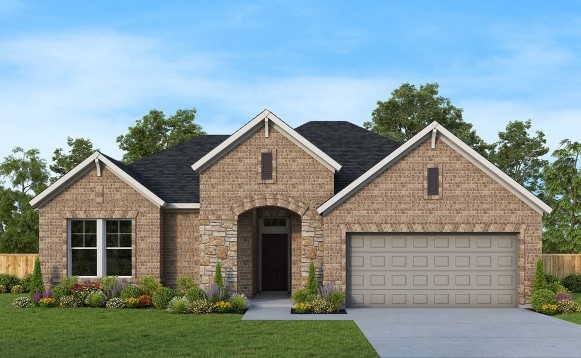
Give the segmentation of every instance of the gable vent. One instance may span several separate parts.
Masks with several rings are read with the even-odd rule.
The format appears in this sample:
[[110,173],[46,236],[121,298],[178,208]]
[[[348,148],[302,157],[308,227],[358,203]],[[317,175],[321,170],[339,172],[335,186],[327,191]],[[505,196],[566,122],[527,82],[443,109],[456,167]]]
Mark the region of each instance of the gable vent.
[[272,152],[264,152],[266,153],[261,153],[261,176],[262,180],[272,180],[273,178],[273,157]]
[[427,193],[429,195],[439,195],[439,168],[428,168],[427,179],[428,184]]

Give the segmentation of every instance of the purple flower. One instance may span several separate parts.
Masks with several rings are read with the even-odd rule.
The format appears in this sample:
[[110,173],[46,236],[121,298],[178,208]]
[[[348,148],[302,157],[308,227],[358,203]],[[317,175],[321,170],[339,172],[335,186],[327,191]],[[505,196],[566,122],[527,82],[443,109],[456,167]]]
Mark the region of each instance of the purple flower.
[[51,294],[50,290],[45,291],[42,295],[42,298],[48,298],[52,295]]
[[74,288],[75,290],[79,290],[80,286],[79,284],[74,284]]
[[37,290],[33,295],[33,300],[36,304],[39,301],[42,296],[39,290]]

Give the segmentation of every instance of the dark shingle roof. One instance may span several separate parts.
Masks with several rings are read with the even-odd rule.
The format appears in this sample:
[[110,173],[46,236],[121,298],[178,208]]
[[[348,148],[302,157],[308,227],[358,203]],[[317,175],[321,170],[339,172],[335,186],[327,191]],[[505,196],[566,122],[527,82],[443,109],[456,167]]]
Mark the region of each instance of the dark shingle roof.
[[[155,154],[131,164],[127,165],[107,157],[127,173],[167,203],[198,203],[200,199],[199,186],[199,175],[190,166],[229,137],[228,135],[206,135],[191,140]],[[340,164],[343,168],[335,175],[335,194],[342,189],[396,149],[399,144],[351,123],[343,121],[313,121],[300,126],[294,129],[300,134]]]
[[400,146],[400,144],[346,121],[312,121],[295,128],[296,131],[340,164],[343,168],[335,175],[335,194],[340,191]]

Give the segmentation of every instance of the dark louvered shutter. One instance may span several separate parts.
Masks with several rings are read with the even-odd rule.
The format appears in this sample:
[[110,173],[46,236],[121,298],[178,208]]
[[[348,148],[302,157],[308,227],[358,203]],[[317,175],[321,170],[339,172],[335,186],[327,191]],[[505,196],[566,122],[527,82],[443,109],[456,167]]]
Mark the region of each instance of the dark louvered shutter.
[[439,195],[439,168],[428,168],[428,175],[427,179],[428,183],[428,195]]
[[266,153],[262,153],[262,157],[261,155],[262,161],[261,172],[262,180],[272,180],[273,172],[273,159],[271,151]]

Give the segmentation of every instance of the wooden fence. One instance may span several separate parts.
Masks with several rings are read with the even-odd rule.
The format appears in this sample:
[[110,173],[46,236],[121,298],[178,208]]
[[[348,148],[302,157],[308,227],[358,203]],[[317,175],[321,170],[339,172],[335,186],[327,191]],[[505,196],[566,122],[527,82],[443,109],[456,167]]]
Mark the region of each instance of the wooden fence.
[[562,278],[570,274],[581,274],[581,254],[543,254],[543,264],[545,273],[550,273],[560,278]]
[[39,254],[0,254],[0,274],[5,273],[15,275],[21,278],[24,276],[33,272],[35,259]]

